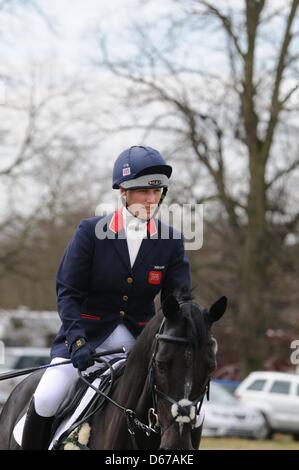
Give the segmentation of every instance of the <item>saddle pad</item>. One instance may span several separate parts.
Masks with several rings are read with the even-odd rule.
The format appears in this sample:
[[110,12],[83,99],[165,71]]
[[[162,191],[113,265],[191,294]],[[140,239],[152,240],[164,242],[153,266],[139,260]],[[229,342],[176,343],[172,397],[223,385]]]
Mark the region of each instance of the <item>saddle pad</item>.
[[[96,393],[93,389],[89,387],[83,396],[78,406],[71,416],[63,420],[55,432],[52,440],[49,446],[51,450],[54,444],[65,431],[71,427],[71,426],[84,411],[85,410]],[[17,423],[14,428],[13,435],[15,440],[17,444],[21,446],[23,431],[24,426],[26,417],[26,412],[22,417]],[[101,377],[95,379],[92,383],[97,389],[102,381],[102,377],[106,376],[111,372],[108,368],[102,375]],[[114,363],[112,366],[114,370],[118,369],[126,360],[125,358]]]

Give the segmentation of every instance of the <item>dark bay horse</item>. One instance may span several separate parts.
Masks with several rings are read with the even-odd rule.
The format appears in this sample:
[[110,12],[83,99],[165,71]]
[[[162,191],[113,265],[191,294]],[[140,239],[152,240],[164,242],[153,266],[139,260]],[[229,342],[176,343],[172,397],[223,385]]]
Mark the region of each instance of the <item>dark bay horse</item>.
[[[212,324],[221,318],[226,309],[227,301],[223,296],[208,309],[203,309],[193,300],[189,290],[180,289],[167,297],[160,312],[155,315],[142,332],[128,357],[124,373],[116,383],[110,397],[121,406],[134,411],[140,423],[148,424],[148,413],[151,408],[152,418],[156,417],[155,426],[156,432],[146,433],[139,427],[136,431],[133,441],[128,430],[128,422],[125,413],[111,402],[107,402],[103,410],[94,414],[89,421],[91,433],[88,445],[90,449],[114,450],[121,449],[198,449],[200,440],[201,429],[195,426],[196,412],[203,400],[212,373],[216,367],[216,342],[211,333]],[[41,375],[40,371],[29,376],[14,389],[4,407],[0,419],[0,449],[19,449],[12,435],[14,425],[24,413]]]

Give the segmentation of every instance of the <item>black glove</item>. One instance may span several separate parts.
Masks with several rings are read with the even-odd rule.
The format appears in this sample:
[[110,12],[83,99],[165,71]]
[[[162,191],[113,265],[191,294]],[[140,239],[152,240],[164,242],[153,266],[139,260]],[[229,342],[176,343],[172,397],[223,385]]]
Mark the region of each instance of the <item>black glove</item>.
[[71,359],[73,366],[81,371],[83,371],[94,364],[94,359],[93,357],[94,351],[89,344],[84,338],[80,338],[75,341],[72,346],[71,351]]

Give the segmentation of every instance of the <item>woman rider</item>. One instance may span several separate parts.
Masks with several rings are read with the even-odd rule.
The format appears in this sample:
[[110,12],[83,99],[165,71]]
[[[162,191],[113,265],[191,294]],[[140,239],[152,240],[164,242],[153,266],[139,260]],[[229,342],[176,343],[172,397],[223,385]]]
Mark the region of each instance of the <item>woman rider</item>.
[[94,365],[93,353],[124,345],[128,352],[133,346],[136,338],[155,313],[154,300],[157,294],[161,292],[161,301],[177,287],[191,284],[189,262],[186,256],[181,234],[157,219],[156,214],[166,194],[172,170],[158,151],[150,147],[134,146],[123,151],[116,159],[113,170],[113,189],[119,189],[123,207],[112,214],[82,220],[67,247],[58,270],[56,284],[58,310],[62,325],[52,345],[51,356],[53,364],[70,358],[73,363],[47,369],[39,383],[28,408],[22,439],[22,449],[47,449],[54,416],[71,386],[79,379],[77,369],[84,371]]

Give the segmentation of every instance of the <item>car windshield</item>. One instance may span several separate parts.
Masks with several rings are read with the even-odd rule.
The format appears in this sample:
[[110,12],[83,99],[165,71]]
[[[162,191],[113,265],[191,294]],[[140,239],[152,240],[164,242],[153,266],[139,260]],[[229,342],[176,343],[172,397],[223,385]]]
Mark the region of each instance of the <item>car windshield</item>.
[[235,405],[236,403],[236,399],[221,385],[217,383],[213,382],[211,382],[210,387],[210,399],[211,403],[215,404],[228,405]]

